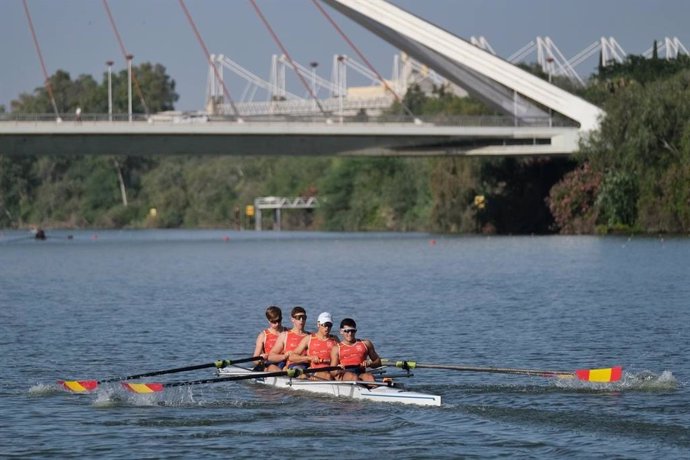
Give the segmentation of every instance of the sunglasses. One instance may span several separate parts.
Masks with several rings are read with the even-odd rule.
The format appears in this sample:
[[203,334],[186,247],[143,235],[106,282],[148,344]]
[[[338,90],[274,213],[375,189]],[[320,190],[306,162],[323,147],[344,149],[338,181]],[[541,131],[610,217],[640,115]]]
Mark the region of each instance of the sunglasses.
[[328,322],[326,323],[321,324],[319,325],[327,328],[332,328],[333,324]]
[[357,331],[357,329],[342,329],[342,332],[345,333],[356,333]]
[[294,319],[300,321],[304,321],[308,318],[307,317],[306,315],[297,315],[293,316]]
[[282,318],[278,318],[276,319],[269,319],[269,322],[272,323],[280,323],[282,320]]

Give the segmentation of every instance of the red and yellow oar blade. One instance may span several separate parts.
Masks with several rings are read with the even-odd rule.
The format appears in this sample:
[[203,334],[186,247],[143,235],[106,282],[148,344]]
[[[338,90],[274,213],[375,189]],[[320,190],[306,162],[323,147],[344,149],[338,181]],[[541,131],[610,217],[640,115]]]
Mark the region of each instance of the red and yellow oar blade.
[[163,391],[164,386],[160,383],[131,383],[121,382],[122,386],[126,389],[132,392],[141,394],[145,394]]
[[622,366],[616,366],[611,368],[589,369],[576,370],[575,373],[576,377],[580,380],[592,382],[605,383],[614,382],[619,381],[622,377]]
[[79,381],[58,381],[59,384],[63,386],[66,390],[77,393],[81,393],[88,392],[95,390],[98,386],[98,381],[94,380],[83,380]]

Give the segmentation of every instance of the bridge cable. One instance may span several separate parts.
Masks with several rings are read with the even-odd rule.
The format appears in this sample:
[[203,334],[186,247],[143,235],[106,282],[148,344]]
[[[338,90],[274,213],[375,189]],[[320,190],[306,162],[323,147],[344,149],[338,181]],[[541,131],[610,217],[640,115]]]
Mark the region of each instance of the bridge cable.
[[[121,51],[126,62],[128,61],[128,56],[130,55],[126,49],[124,43],[116,25],[115,21],[109,6],[106,0],[102,0],[103,5],[105,9],[114,33],[119,44]],[[132,68],[131,73],[135,86],[137,92],[145,111],[147,117],[150,113],[144,97],[138,80],[136,77],[134,68]]]
[[33,24],[27,2],[27,0],[23,0],[24,11],[27,18],[33,40],[44,76],[44,84],[46,88],[54,110],[58,121],[62,121],[61,120],[52,88],[52,86],[42,54],[41,50]]
[[338,25],[335,21],[316,0],[312,0],[312,2],[318,10],[319,10],[351,48],[365,64],[377,77],[380,82],[384,85],[385,89],[391,93],[400,104],[407,114],[413,117],[416,117],[409,108],[405,105],[400,97],[388,84],[382,76],[361,51],[347,35]]
[[269,32],[275,42],[279,47],[291,65],[293,69],[310,95],[314,100],[322,114],[327,117],[327,114],[314,92],[290,56],[287,50],[259,8],[255,0],[250,0],[250,2],[254,8],[257,14]]
[[213,70],[216,78],[221,82],[225,96],[232,108],[235,115],[239,118],[240,114],[218,69],[216,65],[214,65],[213,61],[206,45],[192,17],[183,0],[179,0],[179,4],[183,10],[188,21],[202,49],[209,64]]

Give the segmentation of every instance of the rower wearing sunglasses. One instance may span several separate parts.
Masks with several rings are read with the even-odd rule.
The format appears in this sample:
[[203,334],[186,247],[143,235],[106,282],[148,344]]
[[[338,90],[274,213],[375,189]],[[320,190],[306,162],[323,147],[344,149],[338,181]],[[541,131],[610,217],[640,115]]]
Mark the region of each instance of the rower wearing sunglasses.
[[257,336],[255,348],[253,356],[262,356],[263,362],[256,362],[255,370],[262,370],[274,363],[267,361],[269,354],[281,333],[286,330],[282,325],[282,311],[278,306],[272,305],[265,310],[266,319],[269,323],[269,327],[261,331]]
[[304,369],[308,366],[304,363],[298,364],[288,360],[289,354],[300,344],[304,337],[308,336],[310,333],[305,331],[305,327],[307,316],[305,309],[300,306],[295,306],[291,312],[291,319],[293,326],[290,330],[284,331],[278,338],[268,356],[268,361],[279,364],[271,364],[265,369],[270,372],[280,371],[286,366],[289,368],[299,367]]
[[365,372],[367,367],[378,367],[382,366],[381,359],[375,350],[372,342],[367,339],[356,339],[357,328],[356,323],[352,318],[344,318],[340,324],[340,329],[342,340],[332,349],[331,366],[340,366],[344,367],[359,366],[359,368],[346,371],[339,371],[336,378],[343,380],[352,380],[375,381],[374,376],[370,373]]
[[[303,338],[299,345],[292,351],[288,353],[288,361],[295,364],[304,363],[308,364],[308,368],[323,368],[331,366],[330,361],[332,356],[331,352],[338,342],[338,338],[330,333],[333,323],[331,314],[327,312],[323,312],[318,316],[317,323],[318,328],[316,333],[311,334]],[[332,380],[333,376],[328,371],[312,373],[313,378],[317,380]]]

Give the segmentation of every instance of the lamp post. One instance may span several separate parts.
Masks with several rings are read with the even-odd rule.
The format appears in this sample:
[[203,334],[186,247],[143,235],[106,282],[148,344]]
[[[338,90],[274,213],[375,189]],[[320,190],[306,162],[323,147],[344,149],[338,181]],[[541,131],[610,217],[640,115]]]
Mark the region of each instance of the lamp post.
[[314,99],[314,105],[316,108],[316,69],[318,66],[318,62],[312,61],[314,62],[310,62],[310,66],[312,70],[312,95]]
[[131,124],[132,121],[132,61],[134,56],[129,53],[126,57],[128,65],[128,119]]
[[345,56],[339,55],[337,58],[337,73],[338,87],[339,109],[339,119],[340,123],[343,123],[343,101],[344,93],[346,93],[345,70],[344,71],[345,60]]
[[109,59],[106,63],[108,70],[108,121],[112,123],[112,66],[115,62]]

